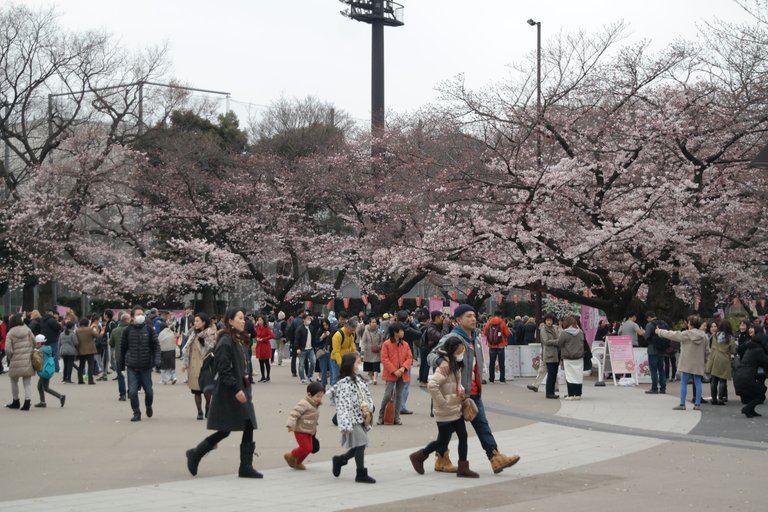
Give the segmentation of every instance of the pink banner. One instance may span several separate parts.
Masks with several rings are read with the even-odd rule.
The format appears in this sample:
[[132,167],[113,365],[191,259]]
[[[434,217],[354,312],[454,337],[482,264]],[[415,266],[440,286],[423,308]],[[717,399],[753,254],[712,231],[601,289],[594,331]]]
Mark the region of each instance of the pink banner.
[[430,313],[434,311],[442,311],[443,309],[443,301],[440,299],[430,299],[429,302],[429,307]]
[[450,315],[453,316],[456,309],[460,304],[458,302],[452,301],[450,303]]
[[608,336],[606,340],[609,352],[612,371],[615,374],[635,373],[636,369],[632,339],[630,336]]
[[598,309],[582,305],[581,310],[581,321],[582,329],[585,335],[586,340],[591,347],[594,341],[595,336],[599,326],[600,318],[600,313]]

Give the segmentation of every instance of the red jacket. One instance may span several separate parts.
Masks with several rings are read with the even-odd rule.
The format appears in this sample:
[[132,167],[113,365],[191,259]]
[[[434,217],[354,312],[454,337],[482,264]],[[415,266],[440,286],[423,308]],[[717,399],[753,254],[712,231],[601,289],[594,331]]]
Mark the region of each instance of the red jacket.
[[271,359],[272,355],[272,350],[270,340],[274,338],[274,332],[267,326],[263,326],[259,327],[256,327],[256,338],[262,341],[257,341],[255,349],[255,355],[257,359]]
[[498,326],[501,332],[502,336],[501,343],[492,346],[489,339],[489,347],[494,348],[499,348],[508,346],[508,338],[510,335],[510,331],[504,320],[500,317],[494,316],[489,320],[484,329],[484,334],[487,340],[490,327],[494,325]]
[[403,339],[398,343],[394,343],[388,339],[384,343],[381,349],[381,361],[383,365],[382,380],[387,381],[397,381],[398,379],[394,374],[395,371],[402,367],[407,370],[402,376],[404,382],[409,382],[409,375],[413,360],[410,346]]

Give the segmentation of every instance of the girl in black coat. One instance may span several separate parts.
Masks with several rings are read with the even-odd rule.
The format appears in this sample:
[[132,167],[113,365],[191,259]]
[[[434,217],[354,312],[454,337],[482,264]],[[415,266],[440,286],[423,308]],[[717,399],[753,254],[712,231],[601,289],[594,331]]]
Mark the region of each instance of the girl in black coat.
[[245,326],[244,311],[237,309],[229,309],[224,318],[225,328],[218,333],[214,353],[215,366],[218,376],[212,396],[207,428],[216,432],[206,438],[194,448],[186,451],[188,469],[193,476],[197,474],[198,465],[203,456],[216,447],[219,442],[230,435],[232,431],[243,431],[240,449],[240,463],[238,476],[248,478],[263,478],[262,474],[255,470],[252,465],[254,451],[253,432],[257,426],[247,368],[246,352],[248,345],[248,335],[244,332]]

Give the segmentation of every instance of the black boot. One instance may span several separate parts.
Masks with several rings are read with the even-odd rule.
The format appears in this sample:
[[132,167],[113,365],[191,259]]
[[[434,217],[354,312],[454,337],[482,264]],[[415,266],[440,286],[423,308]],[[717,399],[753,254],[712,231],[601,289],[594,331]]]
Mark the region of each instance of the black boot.
[[254,469],[252,465],[253,456],[255,448],[255,442],[243,443],[240,446],[240,464],[238,474],[239,477],[248,478],[263,478],[263,475]]
[[212,450],[216,448],[216,445],[205,439],[194,448],[186,451],[187,463],[188,470],[194,477],[197,473],[199,464],[202,457]]
[[31,400],[25,400],[23,404],[20,409],[21,410],[25,411],[29,411],[31,407]]
[[367,468],[357,469],[357,474],[354,482],[372,484],[376,483],[376,480],[370,477],[368,474]]
[[348,461],[344,456],[333,456],[332,459],[333,468],[332,472],[335,477],[339,477],[342,467],[346,465]]
[[13,399],[13,401],[5,406],[6,408],[13,409],[19,409],[20,407],[20,400],[18,399]]

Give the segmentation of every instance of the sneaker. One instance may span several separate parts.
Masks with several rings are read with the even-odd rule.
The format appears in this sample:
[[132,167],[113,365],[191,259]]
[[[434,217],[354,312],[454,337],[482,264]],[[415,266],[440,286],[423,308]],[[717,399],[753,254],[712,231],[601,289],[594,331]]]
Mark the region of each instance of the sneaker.
[[576,400],[576,397],[574,396],[569,396],[571,395],[564,397],[564,400],[567,401],[572,401]]
[[527,385],[526,388],[534,392],[538,392],[538,387],[537,387],[533,385]]
[[679,405],[675,407],[674,406],[673,410],[686,410],[686,406],[684,405]]
[[652,390],[645,391],[645,394],[658,394],[660,393],[656,390],[650,389]]
[[700,410],[700,406],[698,405],[694,405],[693,410],[698,411]]
[[305,379],[301,379],[300,383],[303,384],[307,384],[306,380]]
[[498,381],[500,382],[498,383],[503,384],[507,384],[507,381],[504,379]]
[[402,409],[400,412],[401,415],[411,415],[414,413],[411,411],[406,409]]
[[40,402],[36,404],[35,403],[34,407],[39,408],[46,408],[47,406],[48,405],[44,402]]

